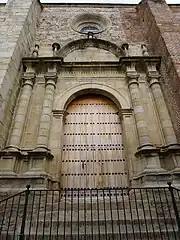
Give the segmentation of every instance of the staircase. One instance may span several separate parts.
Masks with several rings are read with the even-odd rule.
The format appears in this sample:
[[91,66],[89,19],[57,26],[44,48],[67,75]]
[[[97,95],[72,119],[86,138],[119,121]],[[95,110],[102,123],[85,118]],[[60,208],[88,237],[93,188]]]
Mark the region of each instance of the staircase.
[[120,240],[148,240],[152,239],[169,240],[180,239],[178,228],[179,195],[179,191],[171,187],[173,191],[168,188],[140,189],[66,189],[59,191],[38,191],[28,190],[0,202],[0,239],[6,240],[17,239],[21,240],[26,239],[33,240],[38,239],[61,239],[68,240],[72,239],[77,240],[85,239],[88,240],[92,239],[97,240]]

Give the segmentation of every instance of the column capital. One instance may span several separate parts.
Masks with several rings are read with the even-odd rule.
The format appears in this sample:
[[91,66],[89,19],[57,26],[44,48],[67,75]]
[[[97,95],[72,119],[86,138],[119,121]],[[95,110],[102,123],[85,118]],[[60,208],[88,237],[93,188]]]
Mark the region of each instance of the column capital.
[[33,86],[33,85],[35,81],[35,73],[33,72],[27,72],[23,73],[22,77],[23,83],[23,87],[25,85],[29,85]]
[[159,80],[161,76],[158,72],[159,71],[149,71],[147,74],[147,81],[148,81],[150,86],[152,86],[154,84],[160,84]]
[[134,83],[136,83],[138,86],[139,82],[138,84],[139,73],[138,75],[137,72],[133,71],[133,72],[128,71],[126,74],[127,82],[128,80],[128,85],[130,85]]
[[45,75],[46,86],[49,84],[51,84],[55,86],[57,81],[57,73],[55,72],[47,72]]
[[133,112],[133,109],[131,108],[127,108],[129,109],[120,109],[119,114],[121,116],[131,116]]

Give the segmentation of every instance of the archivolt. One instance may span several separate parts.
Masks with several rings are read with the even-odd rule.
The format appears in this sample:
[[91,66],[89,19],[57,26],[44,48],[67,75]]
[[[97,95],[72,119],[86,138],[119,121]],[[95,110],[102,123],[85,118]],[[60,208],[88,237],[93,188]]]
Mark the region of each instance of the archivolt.
[[88,47],[93,47],[103,49],[108,51],[115,55],[118,58],[123,55],[123,53],[122,49],[115,44],[108,41],[107,41],[100,39],[96,39],[93,38],[89,39],[81,39],[74,41],[71,42],[66,45],[57,52],[57,56],[65,58],[68,54],[76,50],[80,49],[84,49]]
[[66,110],[66,109],[70,102],[76,98],[77,97],[82,95],[91,93],[95,94],[99,94],[107,97],[113,101],[117,106],[120,109],[126,109],[130,108],[130,104],[128,100],[125,96],[125,93],[121,92],[121,93],[111,87],[108,86],[103,84],[93,83],[84,83],[82,84],[78,84],[78,85],[66,90],[62,95],[58,96],[55,100],[54,108],[57,109],[62,110]]

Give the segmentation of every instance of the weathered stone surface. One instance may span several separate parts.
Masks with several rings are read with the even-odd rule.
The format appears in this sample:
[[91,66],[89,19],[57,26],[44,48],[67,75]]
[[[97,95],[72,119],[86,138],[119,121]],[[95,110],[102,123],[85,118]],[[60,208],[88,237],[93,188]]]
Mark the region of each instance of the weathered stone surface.
[[[180,110],[178,90],[179,68],[179,9],[168,5],[164,2],[144,1],[138,5],[80,4],[46,4],[42,5],[36,0],[9,0],[6,5],[0,5],[0,20],[2,24],[0,42],[0,146],[8,155],[14,145],[19,152],[19,159],[9,160],[4,168],[6,173],[9,168],[16,174],[22,177],[25,173],[39,174],[42,169],[52,177],[52,183],[59,184],[62,159],[63,134],[67,108],[73,99],[83,94],[101,94],[108,98],[117,105],[123,128],[124,155],[128,163],[129,182],[137,185],[141,184],[146,185],[149,180],[149,186],[161,182],[165,183],[165,179],[173,175],[177,182],[180,164],[178,138],[179,140],[179,116]],[[87,20],[88,13],[95,17],[93,21],[104,24],[101,32],[88,35],[80,32],[85,23],[76,20],[84,14]],[[133,73],[129,66],[134,63],[134,71],[138,76],[136,85],[128,88],[126,69]],[[52,153],[51,160],[39,157],[32,154],[38,147]],[[26,74],[34,72],[33,87],[23,85],[22,73]],[[159,86],[149,84],[149,72],[154,74],[154,70],[158,74]],[[154,166],[158,166],[154,173],[149,169],[145,169],[149,162]],[[152,54],[163,56],[161,66],[159,57],[153,58]],[[58,77],[53,84],[50,78],[54,74]],[[1,157],[2,171],[6,161]],[[142,145],[151,145],[147,152]],[[81,25],[74,26],[77,22]],[[22,62],[22,57],[26,57]],[[99,14],[103,16],[98,18]]]

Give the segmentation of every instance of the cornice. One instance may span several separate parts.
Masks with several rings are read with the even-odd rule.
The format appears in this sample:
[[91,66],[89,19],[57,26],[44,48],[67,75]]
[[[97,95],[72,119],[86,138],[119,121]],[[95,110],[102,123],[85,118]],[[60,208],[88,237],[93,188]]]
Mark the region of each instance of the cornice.
[[26,64],[27,63],[58,63],[62,65],[63,66],[71,66],[69,67],[76,66],[108,66],[106,65],[117,66],[125,63],[132,62],[153,62],[160,63],[161,61],[161,56],[134,56],[120,57],[119,62],[117,61],[102,61],[82,62],[64,62],[62,57],[55,57],[51,56],[53,57],[26,57],[22,58],[22,63]]
[[123,64],[127,63],[136,62],[147,63],[147,62],[151,63],[151,62],[159,64],[161,63],[161,56],[129,56],[125,57],[120,57],[119,61],[120,65]]
[[132,63],[136,65],[141,65],[145,70],[147,65],[148,64],[152,64],[152,63],[158,67],[156,68],[159,68],[161,61],[161,57],[159,56],[134,56],[120,57],[119,61],[106,61],[80,62],[64,62],[62,57],[56,57],[51,56],[53,57],[26,57],[22,59],[22,62],[25,68],[30,64],[31,64],[33,69],[34,67],[38,73],[38,71],[44,72],[42,71],[46,72],[49,64],[56,65],[57,72],[61,71],[61,69],[66,70],[66,68],[68,72],[68,69],[75,71],[79,71],[79,69],[85,71],[87,70],[88,72],[93,70],[94,71],[116,70],[117,72],[117,69],[122,70],[127,66],[132,64]]
[[64,1],[64,4],[63,2],[59,3],[42,3],[42,6],[45,7],[65,7],[69,6],[74,7],[86,7],[84,8],[91,7],[96,7],[94,8],[105,7],[110,8],[115,7],[113,8],[120,7],[136,7],[138,4],[117,3],[68,3]]
[[22,62],[25,63],[31,63],[29,62],[34,63],[44,62],[47,63],[54,62],[61,63],[63,62],[63,58],[61,57],[51,56],[53,57],[26,57],[22,58]]

